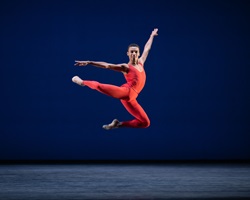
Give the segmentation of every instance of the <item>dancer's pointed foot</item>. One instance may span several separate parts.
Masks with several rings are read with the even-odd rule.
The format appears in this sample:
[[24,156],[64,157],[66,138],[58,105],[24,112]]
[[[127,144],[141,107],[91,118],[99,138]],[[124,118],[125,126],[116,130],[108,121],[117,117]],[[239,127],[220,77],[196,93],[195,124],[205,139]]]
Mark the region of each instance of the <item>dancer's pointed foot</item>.
[[77,76],[74,76],[72,79],[73,82],[81,86],[85,86],[82,79]]
[[103,128],[106,130],[110,130],[115,128],[119,128],[120,122],[116,119],[114,119],[111,123],[107,125],[103,125]]

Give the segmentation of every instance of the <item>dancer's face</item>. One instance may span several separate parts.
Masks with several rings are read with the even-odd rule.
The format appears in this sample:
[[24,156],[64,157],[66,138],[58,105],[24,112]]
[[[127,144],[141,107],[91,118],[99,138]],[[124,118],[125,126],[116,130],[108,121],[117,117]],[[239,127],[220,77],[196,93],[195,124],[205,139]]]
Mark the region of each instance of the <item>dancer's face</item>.
[[139,48],[137,47],[129,47],[127,54],[130,60],[131,62],[132,60],[132,63],[136,64],[140,55]]

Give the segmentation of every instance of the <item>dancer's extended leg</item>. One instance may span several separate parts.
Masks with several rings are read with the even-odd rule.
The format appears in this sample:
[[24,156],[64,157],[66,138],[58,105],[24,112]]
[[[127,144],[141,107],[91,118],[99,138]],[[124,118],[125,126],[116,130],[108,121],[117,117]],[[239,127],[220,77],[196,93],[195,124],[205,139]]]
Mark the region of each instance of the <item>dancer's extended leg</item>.
[[124,127],[141,128],[145,128],[149,126],[150,126],[150,121],[146,113],[136,100],[129,101],[121,100],[122,103],[126,109],[130,114],[136,118],[136,119],[130,121],[120,122],[119,128],[120,127]]
[[83,80],[77,76],[76,76],[72,78],[72,81],[79,85],[83,86],[87,86],[92,89],[96,90],[104,94],[115,98],[122,99],[128,98],[129,94],[129,88],[125,87],[121,87],[113,85],[107,84],[103,84],[96,81],[91,81]]
[[83,84],[87,86],[92,89],[96,90],[104,94],[115,98],[120,99],[128,98],[129,93],[129,89],[125,87],[121,87],[109,84],[103,84],[96,81],[83,81]]

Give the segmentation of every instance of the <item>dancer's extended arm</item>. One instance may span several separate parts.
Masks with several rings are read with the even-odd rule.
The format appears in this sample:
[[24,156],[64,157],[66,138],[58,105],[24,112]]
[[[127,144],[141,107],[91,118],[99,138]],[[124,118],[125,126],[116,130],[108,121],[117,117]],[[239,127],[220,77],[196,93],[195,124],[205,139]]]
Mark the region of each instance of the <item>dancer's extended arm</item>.
[[76,60],[75,66],[80,66],[93,65],[93,66],[102,68],[109,69],[116,71],[123,72],[127,72],[128,68],[127,64],[123,63],[125,64],[113,64],[105,62],[89,61],[80,61]]
[[144,47],[144,48],[141,58],[140,56],[140,61],[143,63],[146,61],[148,54],[151,48],[153,42],[154,36],[157,36],[158,35],[157,31],[159,30],[157,28],[153,30],[150,36],[150,37]]

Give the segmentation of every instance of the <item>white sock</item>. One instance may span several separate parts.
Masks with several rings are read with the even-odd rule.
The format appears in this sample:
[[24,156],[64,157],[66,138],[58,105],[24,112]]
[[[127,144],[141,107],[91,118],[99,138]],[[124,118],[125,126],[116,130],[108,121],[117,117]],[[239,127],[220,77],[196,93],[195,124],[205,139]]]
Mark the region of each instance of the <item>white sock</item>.
[[83,81],[82,79],[77,76],[74,76],[72,79],[73,82],[81,86],[84,86]]
[[121,123],[116,119],[114,119],[111,123],[107,125],[103,125],[103,127],[105,130],[109,130],[114,129],[119,127],[119,123]]

